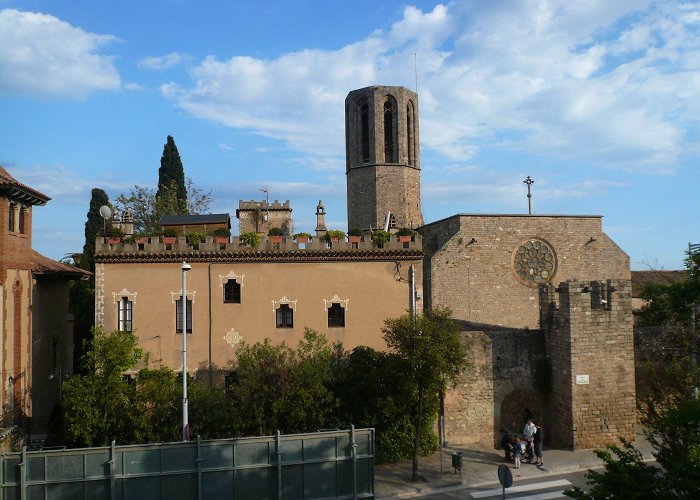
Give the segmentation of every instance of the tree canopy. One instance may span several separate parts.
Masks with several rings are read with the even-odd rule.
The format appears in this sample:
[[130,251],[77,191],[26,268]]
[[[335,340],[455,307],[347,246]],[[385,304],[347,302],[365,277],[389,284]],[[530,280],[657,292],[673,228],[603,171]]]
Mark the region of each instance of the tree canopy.
[[402,360],[401,374],[415,388],[416,402],[414,417],[415,427],[412,480],[417,481],[418,461],[424,417],[424,401],[426,394],[436,394],[447,386],[455,383],[459,375],[468,365],[467,350],[461,339],[461,328],[451,317],[452,313],[449,309],[436,309],[414,317],[409,312],[399,318],[386,320],[383,332],[386,343]]
[[[172,195],[179,203],[182,207],[186,206],[188,197],[185,182],[184,168],[176,145],[172,136],[168,135],[163,150],[159,171],[158,189],[155,197],[160,198],[166,195],[166,191],[173,191],[167,195]],[[186,213],[184,212],[173,212],[176,213]]]

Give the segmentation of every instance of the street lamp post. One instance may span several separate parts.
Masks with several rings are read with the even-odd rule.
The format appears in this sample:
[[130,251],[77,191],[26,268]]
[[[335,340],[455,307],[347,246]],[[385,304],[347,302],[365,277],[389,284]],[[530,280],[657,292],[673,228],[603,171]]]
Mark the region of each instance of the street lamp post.
[[188,403],[187,384],[187,302],[186,279],[186,272],[190,270],[191,266],[183,260],[181,268],[182,272],[182,353],[183,368],[182,373],[183,387],[182,410],[182,441],[189,441]]

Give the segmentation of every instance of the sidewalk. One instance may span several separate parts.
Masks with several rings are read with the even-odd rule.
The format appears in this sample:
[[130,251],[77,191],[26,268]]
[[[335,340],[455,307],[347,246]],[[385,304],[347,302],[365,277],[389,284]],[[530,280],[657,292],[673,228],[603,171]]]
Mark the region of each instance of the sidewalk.
[[[578,471],[601,466],[603,462],[597,458],[592,450],[582,450],[576,451],[544,449],[544,460],[545,466],[541,469],[532,464],[524,463],[519,470],[514,469],[511,462],[506,462],[501,451],[494,449],[472,447],[443,447],[442,475],[441,473],[440,452],[424,457],[420,457],[418,471],[421,480],[415,483],[411,482],[412,461],[406,460],[398,463],[377,465],[375,469],[375,495],[376,499],[389,498],[405,498],[430,493],[436,493],[443,489],[460,485],[476,487],[499,483],[497,474],[498,466],[505,463],[510,464],[515,486],[519,480],[525,479],[546,478],[552,475]],[[641,432],[637,432],[635,446],[641,451],[645,458],[652,458],[652,449]],[[455,473],[451,466],[451,456],[453,452],[463,452],[463,467],[461,473]]]

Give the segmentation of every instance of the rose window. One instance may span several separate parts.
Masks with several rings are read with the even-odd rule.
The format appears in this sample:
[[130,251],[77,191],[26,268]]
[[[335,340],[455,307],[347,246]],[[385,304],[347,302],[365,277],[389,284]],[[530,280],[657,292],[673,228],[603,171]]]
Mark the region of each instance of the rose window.
[[517,248],[514,254],[513,265],[514,271],[517,277],[522,283],[533,287],[550,281],[556,271],[556,258],[552,249],[548,244],[543,241],[535,239],[531,239],[521,243]]

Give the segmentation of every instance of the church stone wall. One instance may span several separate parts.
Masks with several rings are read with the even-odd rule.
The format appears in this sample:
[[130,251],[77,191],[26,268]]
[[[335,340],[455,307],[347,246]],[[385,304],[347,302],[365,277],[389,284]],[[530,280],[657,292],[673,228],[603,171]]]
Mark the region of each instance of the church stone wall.
[[462,375],[456,387],[445,395],[445,429],[446,441],[450,444],[479,444],[492,447],[500,442],[500,429],[521,432],[526,408],[531,412],[538,423],[547,417],[544,410],[544,391],[547,387],[544,336],[540,330],[522,330],[468,331],[463,334],[469,349],[472,364]]
[[601,216],[458,215],[421,227],[426,254],[424,274],[430,278],[426,294],[426,305],[430,307],[449,307],[457,319],[485,325],[498,325],[510,328],[539,328],[538,288],[524,285],[517,278],[513,269],[514,253],[522,242],[529,239],[537,239],[549,244],[556,258],[556,270],[550,280],[555,283],[571,280],[630,279],[629,257],[602,231]]
[[555,445],[577,449],[596,448],[618,443],[618,437],[634,440],[636,421],[633,324],[631,300],[631,283],[627,280],[609,280],[602,285],[607,290],[604,302],[596,298],[596,287],[601,285],[592,282],[562,282],[557,290],[550,286],[542,286],[541,299],[543,304],[542,321],[547,341],[547,356],[551,365],[551,388],[549,413],[556,417],[551,420],[549,435]]

